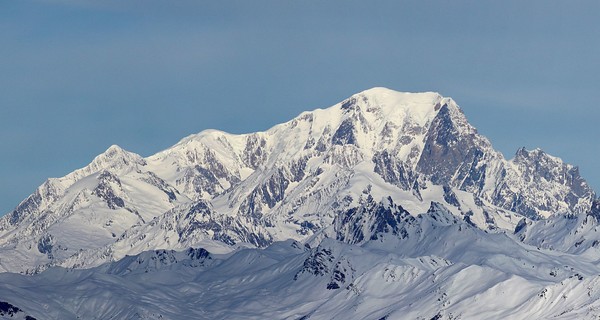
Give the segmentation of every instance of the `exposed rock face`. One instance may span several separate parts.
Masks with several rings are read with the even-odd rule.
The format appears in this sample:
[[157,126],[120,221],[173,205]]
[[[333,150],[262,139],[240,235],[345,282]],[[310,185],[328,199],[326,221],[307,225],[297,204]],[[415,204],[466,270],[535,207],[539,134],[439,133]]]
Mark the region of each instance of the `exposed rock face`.
[[415,187],[416,173],[406,162],[400,161],[392,155],[386,150],[378,152],[374,155],[372,160],[375,164],[374,172],[378,174],[387,182],[395,185],[404,190],[410,190]]
[[589,215],[594,216],[596,220],[600,220],[600,199],[596,199],[593,203],[591,208],[589,212]]
[[362,243],[369,240],[376,240],[383,234],[392,234],[404,238],[408,236],[407,231],[403,228],[403,224],[414,219],[414,217],[400,206],[394,204],[390,197],[383,202],[375,202],[370,195],[365,199],[361,199],[360,206],[349,209],[345,212],[337,216],[334,222],[334,227],[336,231],[336,239],[350,244]]
[[116,193],[123,192],[121,183],[119,179],[114,175],[107,171],[104,171],[99,174],[98,180],[99,182],[97,186],[93,189],[92,194],[100,198],[105,201],[110,209],[122,208],[125,207],[125,203],[123,199],[119,197]]
[[[451,114],[449,106],[446,104],[442,106],[430,125],[422,154],[417,165],[417,170],[422,173],[428,176],[432,183],[442,185],[452,183],[456,174],[458,173],[458,177],[463,176],[477,174],[479,172],[471,172],[462,168],[477,162],[483,153],[481,149],[489,147],[476,145],[476,140],[473,133],[463,133],[453,120]],[[473,180],[476,182],[481,181],[484,176],[479,176]]]

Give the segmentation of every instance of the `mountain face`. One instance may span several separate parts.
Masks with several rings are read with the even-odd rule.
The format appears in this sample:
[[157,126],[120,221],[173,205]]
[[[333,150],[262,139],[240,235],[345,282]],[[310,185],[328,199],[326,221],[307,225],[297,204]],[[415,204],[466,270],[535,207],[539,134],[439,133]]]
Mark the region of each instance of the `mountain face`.
[[[343,229],[352,228],[347,223],[361,224],[362,216],[376,214],[376,208],[369,207],[366,213],[356,213],[367,199],[373,203],[386,198],[404,209],[407,215],[415,215],[427,211],[432,201],[443,204],[457,217],[486,230],[513,230],[523,216],[530,222],[554,215],[578,215],[591,211],[595,194],[574,167],[537,149],[532,151],[519,149],[513,159],[507,160],[469,123],[455,102],[436,93],[402,93],[382,88],[374,88],[355,95],[332,107],[303,113],[294,119],[263,132],[239,135],[209,130],[188,137],[168,149],[146,158],[113,146],[93,160],[89,165],[62,178],[48,180],[14,210],[0,220],[0,251],[3,257],[2,270],[17,272],[34,272],[48,265],[94,265],[151,249],[181,249],[200,245],[224,252],[247,246],[264,247],[276,241],[291,239],[306,241],[312,238],[333,237]],[[355,244],[372,235],[347,230],[341,241]],[[369,218],[376,230],[393,219],[381,213]],[[71,262],[85,256],[98,258]]]

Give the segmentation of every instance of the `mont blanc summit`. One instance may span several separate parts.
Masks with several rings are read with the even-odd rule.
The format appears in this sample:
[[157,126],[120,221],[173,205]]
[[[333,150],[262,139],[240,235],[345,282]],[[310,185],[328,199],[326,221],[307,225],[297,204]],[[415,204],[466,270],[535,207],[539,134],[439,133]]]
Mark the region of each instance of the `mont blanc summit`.
[[[49,179],[0,220],[0,299],[35,318],[182,318],[400,319],[411,318],[441,319],[554,317],[575,318],[600,316],[600,266],[599,199],[576,168],[541,150],[518,149],[512,159],[507,159],[469,123],[456,101],[436,93],[403,93],[384,88],[374,88],[356,94],[331,107],[306,112],[267,131],[237,135],[211,129],[186,137],[172,147],[145,158],[114,145],[85,166],[63,177]],[[43,309],[32,301],[47,301]]]

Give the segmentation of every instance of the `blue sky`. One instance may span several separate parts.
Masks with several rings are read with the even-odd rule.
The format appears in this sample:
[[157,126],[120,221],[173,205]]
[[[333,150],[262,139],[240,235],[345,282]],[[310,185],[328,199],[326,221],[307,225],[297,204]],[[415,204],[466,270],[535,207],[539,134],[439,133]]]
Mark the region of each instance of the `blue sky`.
[[597,191],[600,186],[599,109],[596,105],[600,84],[600,24],[596,15],[600,10],[599,1],[263,1],[119,0],[0,0],[0,203],[0,213],[10,211],[48,177],[58,177],[83,166],[114,143],[145,157],[168,147],[185,136],[210,128],[239,133],[263,130],[294,117],[302,111],[330,106],[351,94],[379,85],[402,91],[436,91],[456,99],[471,122],[509,159],[519,147],[540,148],[580,167],[581,173]]

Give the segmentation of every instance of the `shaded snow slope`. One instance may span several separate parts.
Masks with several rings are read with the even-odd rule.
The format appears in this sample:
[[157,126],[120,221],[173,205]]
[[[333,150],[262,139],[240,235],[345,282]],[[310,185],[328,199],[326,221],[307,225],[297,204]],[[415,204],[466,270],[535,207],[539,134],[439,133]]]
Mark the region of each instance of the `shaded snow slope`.
[[[27,313],[43,319],[106,319],[110,318],[179,319],[183,318],[210,319],[477,319],[485,318],[536,319],[548,318],[569,319],[591,319],[600,316],[599,268],[597,263],[586,257],[542,249],[522,244],[503,234],[491,234],[459,219],[439,204],[434,204],[427,213],[417,216],[407,215],[398,207],[388,202],[380,202],[381,207],[391,210],[388,215],[397,219],[388,221],[387,228],[374,228],[376,237],[353,244],[326,237],[312,247],[292,240],[274,243],[264,249],[243,249],[231,254],[212,254],[202,249],[191,249],[179,252],[161,250],[151,251],[86,270],[53,268],[32,276],[0,273],[0,296]],[[341,235],[344,231],[337,228],[335,234]]]

